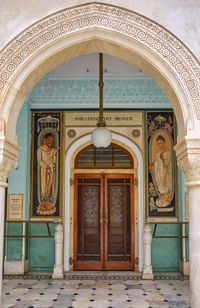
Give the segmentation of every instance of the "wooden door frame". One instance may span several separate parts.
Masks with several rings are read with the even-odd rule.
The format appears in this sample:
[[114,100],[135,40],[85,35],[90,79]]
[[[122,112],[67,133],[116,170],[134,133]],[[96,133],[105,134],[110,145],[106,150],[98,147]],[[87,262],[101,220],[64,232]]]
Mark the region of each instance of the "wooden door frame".
[[[134,174],[130,173],[75,173],[74,176],[74,220],[73,253],[73,260],[74,258],[73,266],[73,270],[116,270],[119,266],[119,262],[120,262],[120,270],[134,270],[134,251],[135,247],[134,242],[134,206],[135,208],[134,200]],[[105,212],[106,208],[107,192],[107,178],[130,178],[131,181],[130,186],[130,249],[131,259],[130,264],[127,269],[127,262],[123,261],[113,261],[111,262],[105,259],[108,253],[108,246],[106,245],[108,236],[108,229],[104,223],[101,211]],[[100,189],[100,194],[101,198],[100,203],[100,253],[101,257],[100,261],[84,261],[82,262],[77,260],[78,240],[78,189],[78,178],[80,177],[86,179],[98,178],[101,182]],[[105,189],[105,194],[103,193]]]

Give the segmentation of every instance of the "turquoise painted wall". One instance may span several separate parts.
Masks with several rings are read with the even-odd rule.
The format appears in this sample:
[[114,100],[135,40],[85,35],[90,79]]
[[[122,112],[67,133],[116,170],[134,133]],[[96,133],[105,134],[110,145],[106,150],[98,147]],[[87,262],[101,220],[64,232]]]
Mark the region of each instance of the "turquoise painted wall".
[[30,106],[29,102],[25,101],[18,118],[17,126],[16,130],[18,139],[18,144],[20,147],[20,151],[19,155],[16,169],[13,170],[9,176],[8,181],[9,186],[8,187],[8,193],[23,193],[23,213],[24,219],[28,219],[29,215],[30,193],[30,174],[31,152],[31,115]]
[[[20,261],[22,257],[22,239],[20,238],[8,238],[7,243],[7,260],[9,261],[13,260]],[[7,227],[7,234],[10,235],[22,235],[22,223],[9,223]]]
[[[30,106],[29,102],[25,101],[21,110],[19,116],[16,129],[18,140],[18,144],[20,147],[20,151],[19,155],[16,169],[13,170],[9,176],[8,181],[8,193],[23,193],[23,219],[29,219],[30,191],[30,157],[31,151],[30,147],[31,143],[31,115]],[[7,253],[7,260],[21,260],[22,252],[22,238],[8,238],[7,243],[7,251],[3,253]],[[5,227],[5,233],[7,229],[7,235],[22,235],[22,223],[8,223],[8,226]],[[28,257],[28,252],[26,249],[26,257]]]
[[[29,241],[29,270],[32,271],[52,271],[55,261],[55,254],[54,247],[55,245],[54,238],[30,238]],[[48,235],[47,227],[46,223],[30,223],[28,229],[28,234],[31,235]],[[51,235],[54,235],[55,231],[55,228],[56,224],[52,223],[49,224]]]
[[[152,263],[153,271],[160,271],[175,272],[179,271],[179,262],[181,255],[181,240],[179,239],[165,239],[153,238],[152,241]],[[161,225],[157,225],[156,234],[158,236],[177,236],[181,235],[181,226],[179,225],[165,224]],[[152,228],[152,233],[154,228],[154,227],[153,223],[151,226]]]

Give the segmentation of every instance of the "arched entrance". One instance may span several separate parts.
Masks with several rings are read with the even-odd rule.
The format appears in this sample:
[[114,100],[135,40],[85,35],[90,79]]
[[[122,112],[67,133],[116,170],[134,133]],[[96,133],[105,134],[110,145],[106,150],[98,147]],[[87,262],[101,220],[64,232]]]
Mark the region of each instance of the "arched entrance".
[[[112,170],[108,168],[102,169],[91,169],[85,168],[85,174],[84,169],[78,169],[73,172],[68,168],[69,164],[74,165],[76,155],[80,152],[80,148],[84,150],[90,144],[91,138],[90,134],[79,139],[71,145],[66,154],[65,163],[65,230],[64,253],[64,268],[67,272],[70,269],[68,261],[70,257],[74,260],[74,256],[77,251],[77,247],[74,247],[72,240],[74,232],[78,232],[78,228],[73,225],[71,221],[75,222],[78,209],[78,202],[74,202],[74,195],[77,199],[77,194],[78,178],[83,185],[83,179],[91,179],[99,182],[96,186],[101,185],[101,188],[104,189],[107,181],[107,190],[109,185],[112,184],[112,180],[116,178],[119,183],[116,185],[121,185],[121,189],[125,188],[127,179],[127,186],[134,188],[134,193],[131,198],[132,206],[131,210],[129,209],[131,216],[132,214],[131,220],[133,223],[129,231],[132,232],[129,243],[132,250],[131,254],[132,262],[127,262],[121,261],[122,269],[134,269],[135,258],[139,259],[139,264],[137,264],[137,270],[141,271],[143,264],[143,251],[142,236],[143,224],[144,202],[143,177],[143,161],[142,154],[137,146],[130,140],[113,132],[113,143],[119,144],[126,149],[130,149],[132,157],[132,167],[134,162],[134,169],[129,167],[124,169],[123,172],[119,173],[119,169]],[[106,205],[105,194],[102,189],[103,196],[102,201],[103,211],[104,211],[109,207],[108,202]],[[104,215],[102,223],[102,231],[108,229],[108,225],[106,225],[106,218]],[[73,192],[71,191],[70,179],[75,176],[75,185]],[[107,265],[107,269],[115,269],[116,264],[111,263]],[[137,185],[134,185],[133,178],[137,179]],[[102,262],[104,257],[104,264],[105,262],[105,254],[103,251]],[[125,227],[123,224],[124,229],[114,231],[124,232]],[[103,239],[101,239],[101,243],[105,242],[105,234]],[[100,270],[100,264],[95,263],[95,266],[99,265]],[[103,264],[101,263],[101,269],[103,269]],[[115,240],[120,241],[121,237]],[[100,219],[100,211],[99,209],[99,221]],[[75,239],[77,241],[78,233]],[[81,202],[80,206],[84,204]],[[101,215],[106,214],[102,212]],[[105,172],[105,171],[107,171],[107,176]],[[104,177],[102,173],[102,172],[104,172]],[[109,183],[108,183],[110,179],[111,183]]]
[[[79,172],[74,175],[74,269],[95,270],[134,270],[134,176],[133,172],[134,164],[132,156],[125,149],[113,143],[109,147],[103,150],[96,149],[92,144],[79,152],[75,159],[75,171]],[[87,174],[83,171],[87,170]],[[92,173],[88,173],[89,169]]]
[[[199,293],[196,287],[199,283],[196,273],[200,267],[198,235],[199,231],[199,218],[198,212],[199,203],[195,195],[199,195],[199,182],[200,176],[199,169],[200,108],[199,64],[193,55],[179,40],[166,30],[152,21],[142,16],[128,10],[104,4],[92,3],[57,13],[33,25],[25,30],[2,50],[1,55],[0,93],[1,103],[0,115],[1,121],[1,137],[0,141],[1,149],[0,155],[1,167],[1,217],[4,218],[4,190],[9,172],[15,167],[19,150],[17,146],[16,129],[16,124],[19,112],[26,96],[38,80],[54,67],[67,60],[78,55],[95,51],[107,53],[118,57],[137,65],[152,77],[161,87],[169,97],[177,118],[179,133],[176,149],[179,165],[185,172],[189,189],[189,202],[192,208],[190,212],[191,227],[190,232],[190,264],[192,303],[199,303]],[[1,225],[1,234],[3,235],[3,219]],[[3,238],[1,237],[0,247],[3,247]]]

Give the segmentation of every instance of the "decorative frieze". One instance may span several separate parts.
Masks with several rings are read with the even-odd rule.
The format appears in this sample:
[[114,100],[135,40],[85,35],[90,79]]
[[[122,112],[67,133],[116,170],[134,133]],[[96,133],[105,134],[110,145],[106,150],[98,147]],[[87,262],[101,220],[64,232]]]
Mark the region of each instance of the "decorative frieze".
[[[51,73],[49,73],[39,81],[28,95],[32,106],[40,104],[44,104],[46,105],[53,104],[54,106],[58,104],[68,105],[73,104],[73,109],[77,104],[77,107],[81,105],[88,104],[98,107],[99,92],[98,91],[98,79],[90,79],[90,76],[79,76],[80,79],[72,79],[57,76],[57,78],[51,79]],[[110,76],[109,79],[104,78],[104,106],[115,105],[118,103],[123,106],[128,104],[132,105],[149,106],[149,104],[158,105],[162,104],[167,107],[171,106],[167,97],[160,87],[152,80],[143,78],[137,79],[133,79],[133,76],[127,80],[125,76],[118,76],[118,78]]]

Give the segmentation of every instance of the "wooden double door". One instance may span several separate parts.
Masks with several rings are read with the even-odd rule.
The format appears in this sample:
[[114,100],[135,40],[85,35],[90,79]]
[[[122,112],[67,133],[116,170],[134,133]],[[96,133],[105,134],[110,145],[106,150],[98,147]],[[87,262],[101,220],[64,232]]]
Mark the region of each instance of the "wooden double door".
[[74,237],[74,270],[134,270],[134,197],[133,174],[75,174],[75,204]]

